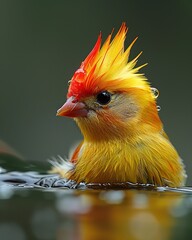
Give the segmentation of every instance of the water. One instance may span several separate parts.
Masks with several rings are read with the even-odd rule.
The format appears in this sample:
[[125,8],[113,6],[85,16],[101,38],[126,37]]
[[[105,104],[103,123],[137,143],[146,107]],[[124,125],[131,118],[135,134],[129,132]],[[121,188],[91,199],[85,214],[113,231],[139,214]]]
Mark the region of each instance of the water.
[[159,90],[153,87],[152,86],[151,90],[153,94],[155,99],[159,97]]
[[1,172],[0,177],[0,240],[37,240],[35,239],[44,240],[59,240],[63,239],[70,240],[122,240],[126,239],[137,240],[168,240],[191,239],[192,231],[192,190],[189,188],[176,189],[172,188],[155,188],[151,185],[145,186],[126,183],[113,185],[107,184],[102,185],[96,184],[89,184],[88,186],[83,183],[78,185],[72,181],[68,181],[64,179],[60,179],[58,175],[53,175],[46,173],[50,165],[36,163],[30,164],[8,155],[2,155],[0,159]]

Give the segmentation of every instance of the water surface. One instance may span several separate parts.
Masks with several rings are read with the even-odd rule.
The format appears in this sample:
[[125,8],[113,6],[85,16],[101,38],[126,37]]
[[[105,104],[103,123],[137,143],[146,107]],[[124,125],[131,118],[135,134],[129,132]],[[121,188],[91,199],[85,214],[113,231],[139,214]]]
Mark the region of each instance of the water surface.
[[1,173],[0,176],[0,240],[29,240],[33,240],[37,239],[42,240],[59,240],[63,239],[70,240],[122,240],[126,239],[135,240],[146,240],[191,239],[192,233],[192,193],[190,188],[177,189],[169,188],[160,188],[156,189],[152,186],[120,185],[113,186],[107,185],[92,185],[86,186],[83,183],[79,185],[59,178],[59,176],[47,174],[48,165],[29,163],[23,162],[11,156],[5,155],[0,158]]

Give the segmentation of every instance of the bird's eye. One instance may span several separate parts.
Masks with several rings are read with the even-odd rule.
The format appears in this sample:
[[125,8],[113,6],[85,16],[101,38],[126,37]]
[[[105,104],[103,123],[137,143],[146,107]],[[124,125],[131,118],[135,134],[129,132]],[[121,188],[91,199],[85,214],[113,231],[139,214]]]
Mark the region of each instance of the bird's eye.
[[103,91],[99,93],[98,94],[96,97],[97,101],[100,105],[104,105],[108,104],[111,100],[111,93],[110,93],[107,91]]

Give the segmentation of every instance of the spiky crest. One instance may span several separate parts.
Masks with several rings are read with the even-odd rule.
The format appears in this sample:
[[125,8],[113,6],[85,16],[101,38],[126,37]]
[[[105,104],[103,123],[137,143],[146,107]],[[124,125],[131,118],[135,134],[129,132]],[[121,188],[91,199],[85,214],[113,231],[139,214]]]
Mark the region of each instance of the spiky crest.
[[111,33],[107,38],[102,47],[101,46],[101,32],[96,43],[93,49],[90,53],[82,63],[80,67],[75,73],[71,80],[68,92],[68,97],[73,96],[78,99],[90,96],[97,93],[102,90],[121,91],[128,91],[129,89],[136,88],[146,90],[149,92],[151,91],[149,84],[143,74],[139,74],[138,72],[145,64],[141,66],[135,68],[137,60],[141,53],[131,61],[128,61],[131,49],[137,38],[132,42],[128,48],[124,52],[124,45],[126,34],[128,30],[125,23],[123,23],[120,28],[118,32],[111,42]]

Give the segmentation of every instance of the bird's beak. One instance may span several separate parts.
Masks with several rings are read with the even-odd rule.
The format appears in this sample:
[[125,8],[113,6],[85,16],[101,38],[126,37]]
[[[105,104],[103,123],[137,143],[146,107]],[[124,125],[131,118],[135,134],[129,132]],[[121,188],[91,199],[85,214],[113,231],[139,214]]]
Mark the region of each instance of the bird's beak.
[[88,113],[88,109],[87,111],[86,106],[83,102],[79,102],[73,97],[69,97],[71,98],[68,98],[64,105],[57,111],[57,116],[63,116],[75,118],[76,117],[86,117]]

